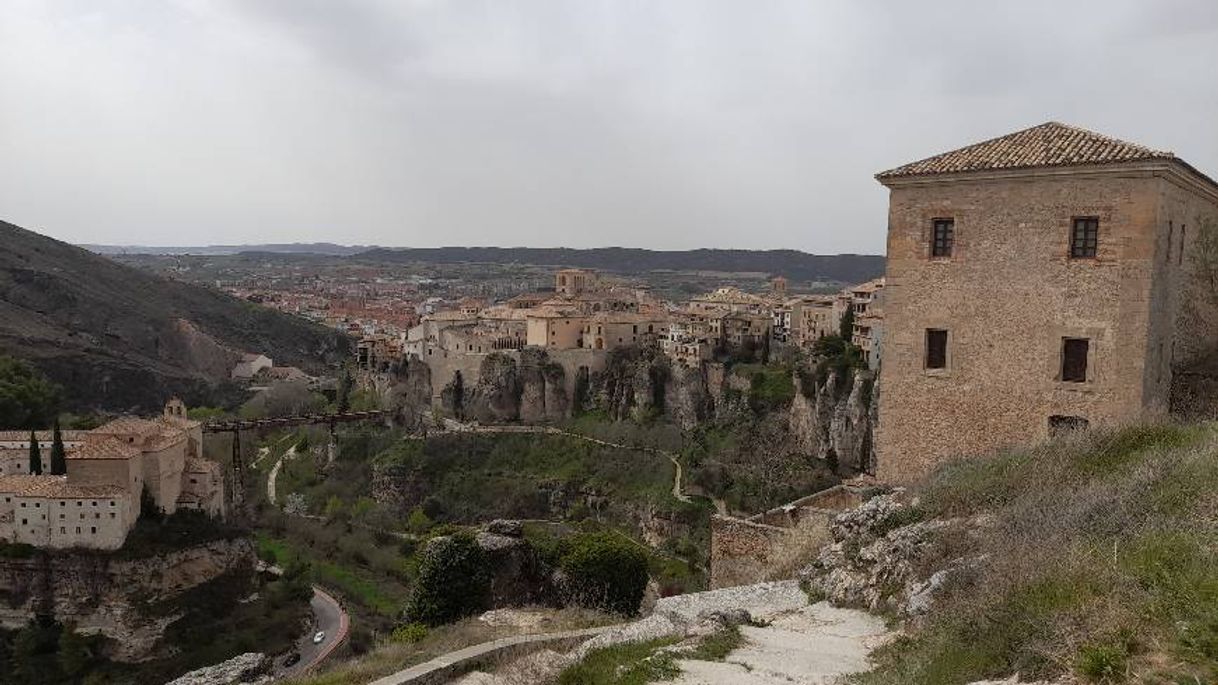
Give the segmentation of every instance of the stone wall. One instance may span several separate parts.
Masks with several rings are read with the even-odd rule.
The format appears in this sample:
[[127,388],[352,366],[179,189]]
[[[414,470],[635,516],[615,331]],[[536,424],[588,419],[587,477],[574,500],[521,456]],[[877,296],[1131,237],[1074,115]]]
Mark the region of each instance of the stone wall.
[[715,515],[711,522],[710,588],[715,589],[789,578],[800,568],[814,558],[822,546],[830,541],[830,524],[840,512],[857,507],[866,501],[868,492],[844,486],[835,486],[791,503],[745,519]]

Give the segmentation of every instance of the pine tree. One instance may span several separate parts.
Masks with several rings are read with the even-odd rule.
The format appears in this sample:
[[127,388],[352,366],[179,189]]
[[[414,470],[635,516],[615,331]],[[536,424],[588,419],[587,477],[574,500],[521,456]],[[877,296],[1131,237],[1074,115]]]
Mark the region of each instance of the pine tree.
[[56,418],[53,427],[53,440],[51,450],[50,463],[52,475],[66,475],[67,470],[66,463],[66,453],[62,438],[61,431],[58,418]]
[[35,433],[32,430],[30,434],[29,469],[29,473],[35,475],[41,475],[43,470],[40,449]]

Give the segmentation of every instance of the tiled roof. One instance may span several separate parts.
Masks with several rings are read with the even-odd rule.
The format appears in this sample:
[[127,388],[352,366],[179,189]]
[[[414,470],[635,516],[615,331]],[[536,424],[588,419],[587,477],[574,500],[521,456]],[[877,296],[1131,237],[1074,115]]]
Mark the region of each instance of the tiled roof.
[[40,475],[11,475],[9,476],[0,476],[0,492],[12,494],[18,496],[56,498],[95,497],[106,497],[111,498],[125,496],[126,492],[122,487],[111,485],[88,485],[69,483],[66,476]]
[[114,437],[99,437],[88,440],[79,449],[67,452],[66,457],[70,459],[104,459],[125,460],[140,456],[142,452],[139,447]]
[[1174,154],[1104,136],[1087,130],[1055,122],[1050,122],[965,147],[879,173],[875,177],[880,180],[895,178],[991,170],[1097,165],[1156,159],[1175,159]]
[[[30,435],[30,431],[0,431],[0,442],[27,442]],[[60,435],[65,442],[78,442],[82,440],[87,433],[86,431],[70,430],[63,430]],[[53,439],[53,435],[52,431],[36,431],[35,435],[40,444],[50,445]]]
[[150,420],[129,416],[125,416],[111,421],[90,432],[100,435],[128,435],[151,436],[161,432],[162,426],[158,421]]

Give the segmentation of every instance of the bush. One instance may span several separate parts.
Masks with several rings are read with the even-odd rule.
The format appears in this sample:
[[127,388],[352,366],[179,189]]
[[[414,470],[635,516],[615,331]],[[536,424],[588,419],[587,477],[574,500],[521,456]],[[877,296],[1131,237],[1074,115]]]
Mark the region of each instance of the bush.
[[583,533],[572,540],[569,549],[561,559],[560,566],[569,579],[571,599],[582,606],[625,615],[636,615],[648,581],[648,557],[639,546],[617,533]]
[[429,635],[429,630],[427,626],[420,623],[408,623],[394,629],[389,640],[396,643],[413,644],[421,641]]
[[61,396],[61,389],[47,380],[43,375],[28,363],[6,355],[0,355],[0,429],[42,429],[48,427],[57,413]]
[[424,552],[417,582],[408,601],[406,613],[410,620],[433,626],[451,622],[484,610],[489,603],[491,577],[486,554],[477,544],[472,534],[463,532],[446,537],[433,539]]

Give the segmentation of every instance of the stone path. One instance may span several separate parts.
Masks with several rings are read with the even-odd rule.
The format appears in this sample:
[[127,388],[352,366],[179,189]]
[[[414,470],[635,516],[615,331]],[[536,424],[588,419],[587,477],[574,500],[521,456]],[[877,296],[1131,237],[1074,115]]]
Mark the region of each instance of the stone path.
[[541,634],[513,636],[479,644],[446,654],[429,661],[374,681],[369,685],[401,685],[414,684],[418,685],[447,682],[450,677],[479,663],[500,657],[506,653],[526,647],[589,638],[608,629],[601,627],[588,629]]
[[834,608],[823,602],[778,615],[765,627],[741,626],[741,632],[746,641],[744,646],[732,652],[721,662],[680,660],[682,675],[672,682],[678,685],[825,685],[837,682],[840,676],[865,671],[870,667],[868,654],[888,638],[888,632],[882,619],[856,610]]

